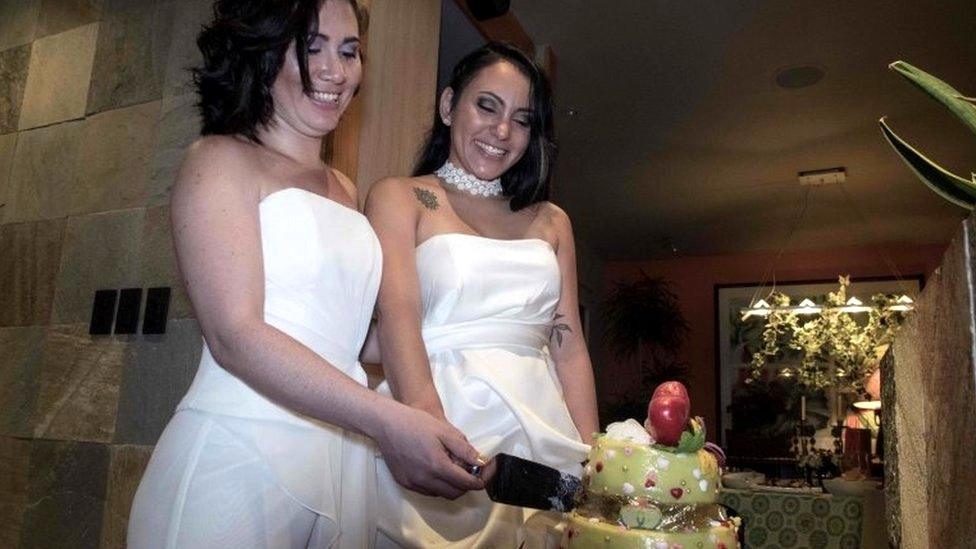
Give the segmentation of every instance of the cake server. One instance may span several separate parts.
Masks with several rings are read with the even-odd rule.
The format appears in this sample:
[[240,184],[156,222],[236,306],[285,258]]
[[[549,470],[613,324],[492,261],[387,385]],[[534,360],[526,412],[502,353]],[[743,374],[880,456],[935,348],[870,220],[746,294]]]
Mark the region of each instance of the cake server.
[[576,507],[583,488],[580,478],[545,465],[504,453],[500,453],[493,457],[481,471],[481,477],[485,481],[486,491],[492,501],[517,506],[565,512]]

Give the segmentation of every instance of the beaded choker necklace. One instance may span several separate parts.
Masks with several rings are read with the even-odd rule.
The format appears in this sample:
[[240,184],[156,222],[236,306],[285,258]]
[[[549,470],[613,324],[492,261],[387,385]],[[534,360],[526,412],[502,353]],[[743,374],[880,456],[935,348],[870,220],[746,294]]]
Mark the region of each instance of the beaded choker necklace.
[[499,177],[489,181],[479,179],[462,168],[455,166],[452,162],[448,161],[434,172],[435,174],[446,183],[453,186],[462,191],[475,195],[490,197],[499,196],[502,192],[502,188]]

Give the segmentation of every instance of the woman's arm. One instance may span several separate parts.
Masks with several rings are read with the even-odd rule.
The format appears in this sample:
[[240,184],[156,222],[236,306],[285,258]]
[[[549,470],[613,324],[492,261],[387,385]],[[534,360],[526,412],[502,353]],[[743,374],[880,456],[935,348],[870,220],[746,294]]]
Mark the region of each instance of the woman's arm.
[[415,256],[417,227],[425,210],[416,203],[410,180],[390,178],[378,182],[372,186],[366,202],[365,212],[380,240],[384,256],[382,281],[378,301],[378,333],[386,378],[396,399],[412,407],[420,409],[440,418],[444,417],[443,407],[433,383],[428,357],[421,333],[422,314],[420,292]]
[[590,359],[579,318],[577,272],[575,246],[571,224],[567,215],[559,208],[549,204],[553,211],[552,221],[557,237],[557,260],[562,278],[560,299],[550,335],[549,348],[556,365],[556,370],[570,414],[584,442],[592,445],[594,435],[599,429],[594,378]]
[[263,321],[264,278],[258,210],[261,190],[253,183],[255,168],[245,145],[229,137],[208,137],[190,148],[173,191],[171,211],[178,262],[203,333],[216,362],[259,392],[289,409],[374,438],[387,458],[396,479],[408,487],[424,493],[455,497],[469,489],[480,489],[480,483],[451,462],[448,451],[474,464],[478,453],[448,424],[410,410],[365,388],[293,338]]

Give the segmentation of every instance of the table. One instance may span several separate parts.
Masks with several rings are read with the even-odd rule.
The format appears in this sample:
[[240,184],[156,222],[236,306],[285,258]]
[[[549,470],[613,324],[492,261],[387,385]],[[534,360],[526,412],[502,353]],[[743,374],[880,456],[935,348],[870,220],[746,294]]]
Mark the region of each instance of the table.
[[864,504],[862,498],[837,496],[813,493],[789,493],[761,490],[740,490],[725,488],[720,495],[720,502],[737,511],[742,518],[745,529],[745,546],[753,549],[766,548],[857,549],[861,547]]

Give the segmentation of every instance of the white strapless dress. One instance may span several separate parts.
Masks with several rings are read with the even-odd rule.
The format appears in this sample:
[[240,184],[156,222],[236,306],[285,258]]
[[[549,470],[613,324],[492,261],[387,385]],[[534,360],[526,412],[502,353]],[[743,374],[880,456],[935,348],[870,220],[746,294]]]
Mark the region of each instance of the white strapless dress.
[[[187,512],[195,507],[185,499],[194,492],[214,496],[232,485],[255,481],[254,475],[263,475],[302,507],[322,518],[317,527],[325,533],[320,546],[359,549],[369,546],[374,536],[375,450],[371,440],[299,414],[273,402],[220,366],[213,358],[205,343],[197,375],[156,448],[135,500],[136,521],[129,529],[143,539],[159,538],[161,545],[178,546],[187,534],[179,530]],[[321,196],[295,187],[271,193],[258,205],[265,284],[264,320],[303,344],[360,384],[366,385],[367,377],[357,359],[374,309],[382,268],[382,256],[378,240],[364,215]],[[206,417],[205,430],[182,428],[189,417]],[[274,513],[275,508],[243,515],[261,522],[260,512]],[[268,547],[287,546],[283,540],[269,539]],[[231,513],[234,501],[220,501]],[[258,464],[257,468],[241,469],[250,462]]]
[[[434,382],[449,421],[458,428],[481,453],[489,456],[503,452],[534,460],[578,476],[589,448],[581,439],[567,409],[547,344],[560,293],[561,277],[553,248],[542,239],[499,240],[454,233],[433,236],[415,249],[423,310],[422,330]],[[403,489],[394,481],[382,458],[378,458],[379,529],[377,546],[434,547],[517,547],[521,540],[520,528],[533,511],[492,503],[484,492],[471,492],[454,501],[423,496]]]

